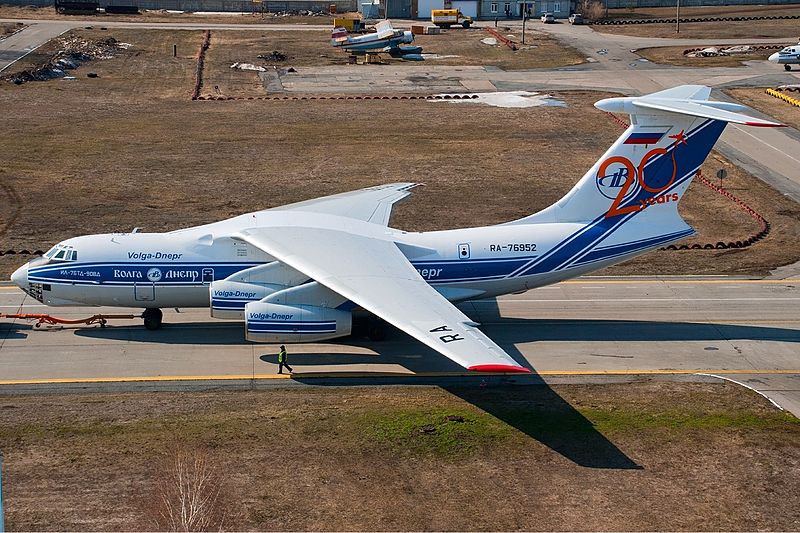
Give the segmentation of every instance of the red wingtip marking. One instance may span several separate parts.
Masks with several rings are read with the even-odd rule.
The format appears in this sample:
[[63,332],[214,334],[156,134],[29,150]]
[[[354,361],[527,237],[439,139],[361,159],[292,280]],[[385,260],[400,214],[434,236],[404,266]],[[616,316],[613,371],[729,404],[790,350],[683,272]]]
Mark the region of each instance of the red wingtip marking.
[[496,364],[485,364],[483,365],[475,365],[467,368],[471,371],[484,372],[493,372],[516,373],[530,373],[532,370],[519,366]]
[[745,125],[757,127],[787,127],[787,125],[785,124],[766,123],[754,122],[746,122]]

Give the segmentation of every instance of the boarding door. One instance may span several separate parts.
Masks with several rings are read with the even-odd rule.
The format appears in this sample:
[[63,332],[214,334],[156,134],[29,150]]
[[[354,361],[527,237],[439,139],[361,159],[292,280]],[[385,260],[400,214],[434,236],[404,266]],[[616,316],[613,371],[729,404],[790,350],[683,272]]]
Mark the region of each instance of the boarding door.
[[212,282],[214,281],[214,269],[212,268],[203,268],[202,271],[202,281],[204,285],[208,285]]

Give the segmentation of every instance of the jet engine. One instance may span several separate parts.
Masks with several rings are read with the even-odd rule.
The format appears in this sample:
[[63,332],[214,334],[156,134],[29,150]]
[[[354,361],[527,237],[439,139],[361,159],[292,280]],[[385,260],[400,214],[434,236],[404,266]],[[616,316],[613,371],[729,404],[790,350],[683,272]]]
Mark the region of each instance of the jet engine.
[[250,302],[258,301],[284,288],[280,285],[263,283],[251,283],[223,280],[212,282],[210,288],[211,316],[215,318],[240,320],[244,318],[245,305]]
[[246,304],[245,313],[246,339],[253,342],[279,343],[284,342],[307,342],[320,341],[349,335],[352,327],[352,316],[350,312],[331,308],[308,305],[287,305],[257,301]]

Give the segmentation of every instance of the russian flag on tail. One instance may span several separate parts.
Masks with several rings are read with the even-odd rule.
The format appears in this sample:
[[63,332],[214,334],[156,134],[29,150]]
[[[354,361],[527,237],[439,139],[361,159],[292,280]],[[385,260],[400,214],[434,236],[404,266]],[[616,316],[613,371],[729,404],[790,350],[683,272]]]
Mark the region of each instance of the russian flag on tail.
[[628,136],[628,137],[623,143],[627,145],[633,144],[634,145],[649,145],[658,143],[661,138],[668,132],[664,131],[662,132],[634,132]]

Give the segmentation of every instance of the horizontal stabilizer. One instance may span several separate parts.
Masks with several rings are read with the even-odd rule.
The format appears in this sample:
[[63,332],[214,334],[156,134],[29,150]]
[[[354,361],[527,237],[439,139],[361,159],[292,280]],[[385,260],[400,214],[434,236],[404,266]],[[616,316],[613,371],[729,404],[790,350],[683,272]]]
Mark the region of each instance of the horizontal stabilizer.
[[595,106],[603,111],[624,113],[632,115],[641,114],[647,114],[648,110],[680,114],[752,126],[769,127],[782,127],[786,125],[753,117],[736,112],[746,108],[737,104],[712,101],[707,100],[710,91],[707,87],[697,86],[682,86],[640,97],[623,97],[603,99],[597,102]]

